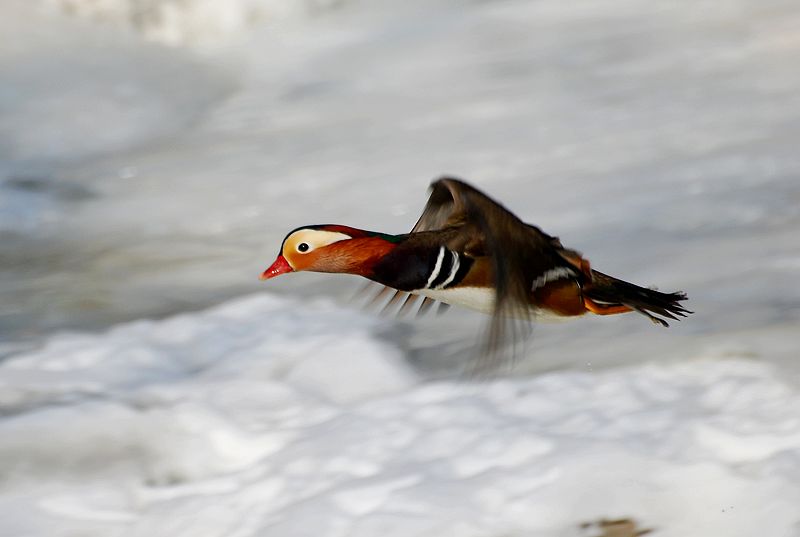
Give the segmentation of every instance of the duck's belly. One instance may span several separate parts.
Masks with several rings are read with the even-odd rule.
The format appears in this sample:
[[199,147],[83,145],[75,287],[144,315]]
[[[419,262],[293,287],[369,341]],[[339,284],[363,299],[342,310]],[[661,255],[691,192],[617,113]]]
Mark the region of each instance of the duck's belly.
[[[424,289],[413,291],[412,293],[452,305],[464,307],[472,310],[491,315],[494,309],[495,294],[493,290],[485,288],[475,287],[459,287],[461,288],[436,290]],[[569,318],[552,312],[531,306],[528,313],[537,321],[563,321]]]

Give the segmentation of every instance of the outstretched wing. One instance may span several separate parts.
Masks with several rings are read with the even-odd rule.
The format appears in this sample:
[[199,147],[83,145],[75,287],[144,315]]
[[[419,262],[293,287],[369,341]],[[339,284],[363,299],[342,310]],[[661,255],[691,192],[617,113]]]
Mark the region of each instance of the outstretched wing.
[[495,349],[507,339],[508,317],[524,318],[528,317],[530,296],[534,282],[558,266],[573,271],[573,266],[558,253],[560,245],[558,240],[523,222],[504,207],[475,188],[455,178],[442,178],[433,183],[430,197],[412,233],[455,228],[459,232],[450,234],[448,247],[474,257],[487,257],[490,261],[495,297],[494,313],[487,342],[491,349]]
[[461,191],[474,190],[468,185],[457,179],[445,177],[431,183],[431,193],[420,217],[410,233],[438,230],[448,225],[453,225],[463,208],[461,201]]

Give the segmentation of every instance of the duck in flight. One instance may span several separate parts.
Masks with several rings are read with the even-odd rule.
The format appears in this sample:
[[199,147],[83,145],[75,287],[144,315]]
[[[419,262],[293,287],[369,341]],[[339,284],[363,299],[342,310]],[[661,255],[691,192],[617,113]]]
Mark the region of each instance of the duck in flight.
[[691,313],[680,304],[688,297],[682,292],[664,293],[624,281],[595,270],[579,252],[564,247],[558,239],[523,221],[481,191],[458,179],[443,178],[433,182],[430,197],[417,223],[409,233],[395,235],[358,229],[338,224],[303,226],[292,231],[284,238],[278,258],[260,277],[265,280],[290,272],[308,271],[359,275],[396,291],[389,303],[408,295],[401,311],[420,297],[425,297],[420,309],[425,309],[434,300],[491,314],[494,320],[489,333],[502,332],[502,318],[536,319],[540,316],[568,318],[586,314],[607,315],[638,312],[661,326],[668,326],[667,319],[677,320]]

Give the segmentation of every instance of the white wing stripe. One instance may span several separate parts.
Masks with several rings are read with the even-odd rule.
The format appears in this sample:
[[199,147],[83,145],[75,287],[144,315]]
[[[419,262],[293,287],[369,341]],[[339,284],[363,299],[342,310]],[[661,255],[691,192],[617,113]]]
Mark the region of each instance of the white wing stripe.
[[552,281],[566,277],[574,276],[574,271],[566,267],[557,267],[547,271],[543,274],[535,279],[532,285],[532,290],[535,290],[545,285],[550,281]]
[[425,287],[430,288],[431,284],[437,277],[441,269],[444,257],[445,251],[445,247],[441,245],[435,265],[428,279]]

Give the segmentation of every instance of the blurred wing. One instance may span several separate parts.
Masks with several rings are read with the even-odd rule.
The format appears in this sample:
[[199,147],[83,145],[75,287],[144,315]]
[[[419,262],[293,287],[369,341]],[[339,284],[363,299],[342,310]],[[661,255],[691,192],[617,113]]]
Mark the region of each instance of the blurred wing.
[[[401,317],[413,311],[418,319],[428,313],[434,304],[438,304],[437,314],[441,315],[447,311],[449,305],[429,298],[409,293],[370,281],[350,299],[354,300],[362,298],[366,295],[372,295],[362,306],[368,309],[376,309],[380,307],[380,315],[394,315]],[[378,288],[377,292],[371,292],[376,287]]]
[[496,290],[494,312],[486,342],[491,355],[507,341],[514,343],[516,329],[509,318],[528,319],[530,315],[529,302],[534,280],[557,266],[571,266],[557,253],[558,240],[523,222],[504,207],[473,187],[457,179],[443,178],[433,183],[431,195],[412,233],[437,230],[453,227],[459,229],[448,242],[448,247],[474,257],[487,256],[491,262],[493,283]]
[[456,199],[458,199],[458,189],[464,184],[455,179],[443,178],[436,181],[431,184],[431,193],[420,217],[410,233],[414,233],[441,229],[449,223],[453,214],[457,211],[456,204]]

